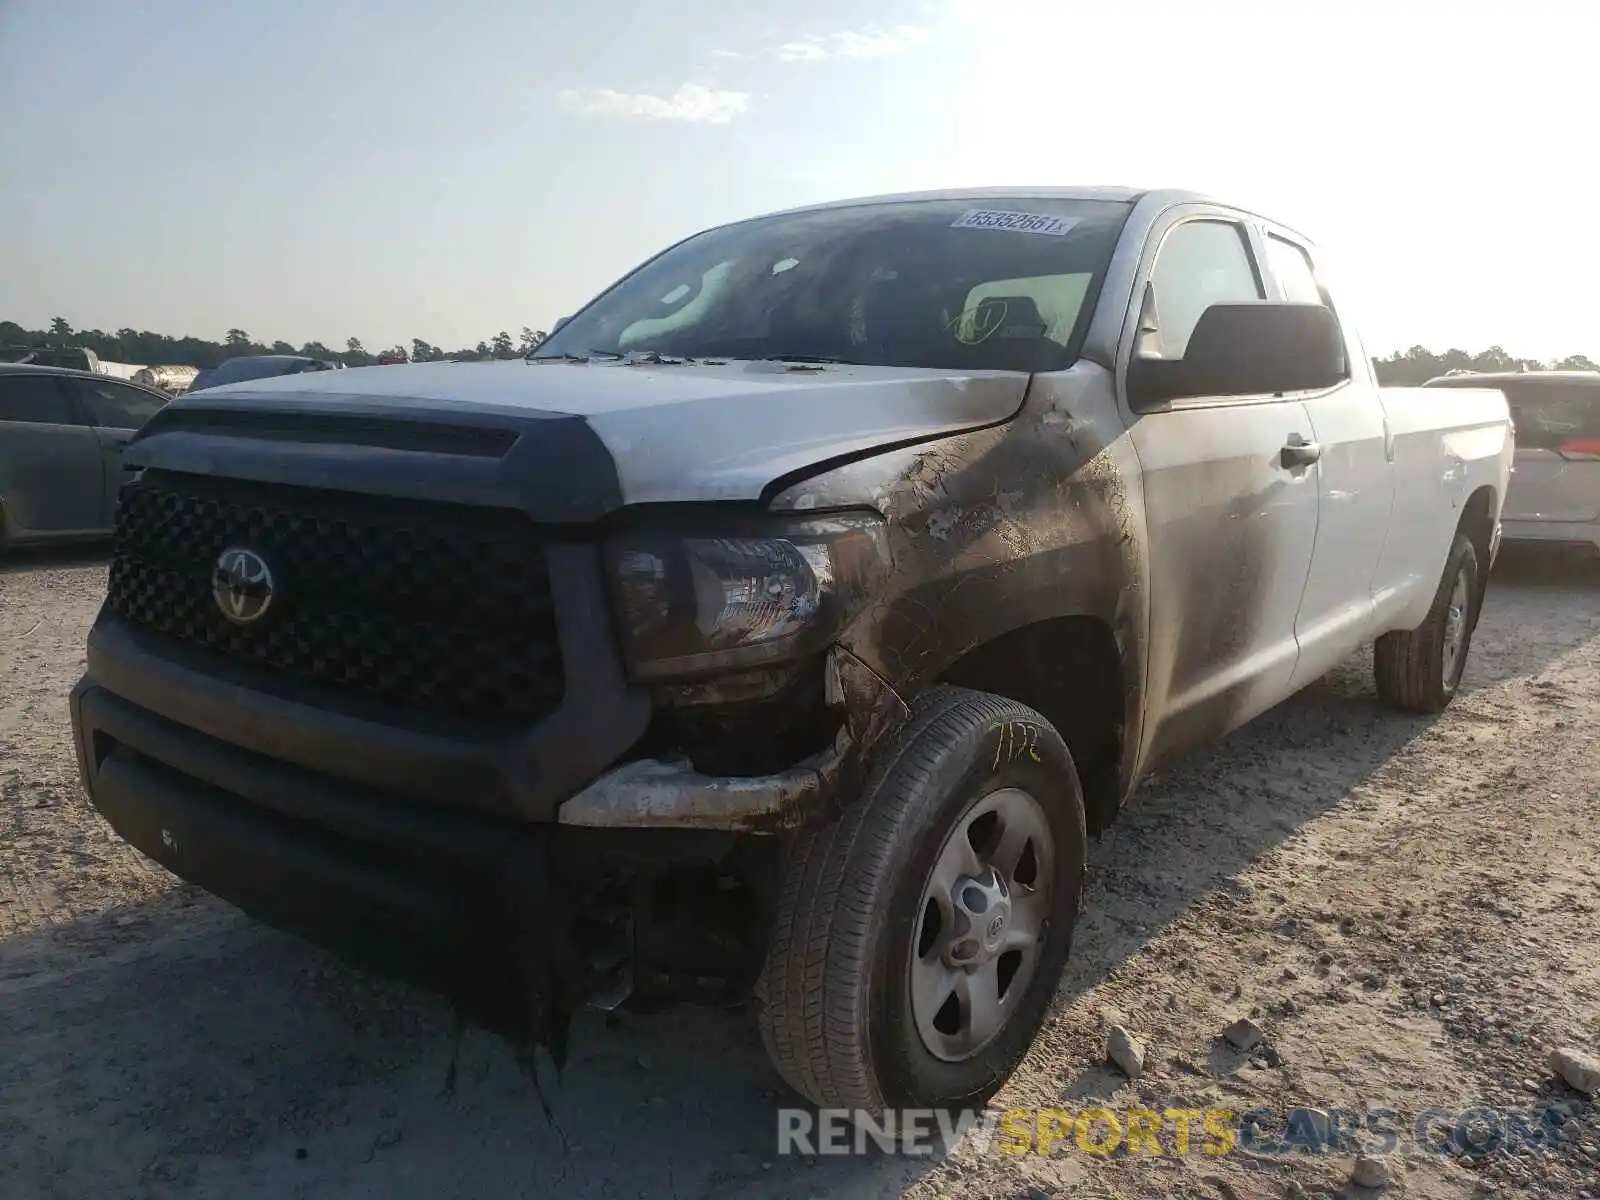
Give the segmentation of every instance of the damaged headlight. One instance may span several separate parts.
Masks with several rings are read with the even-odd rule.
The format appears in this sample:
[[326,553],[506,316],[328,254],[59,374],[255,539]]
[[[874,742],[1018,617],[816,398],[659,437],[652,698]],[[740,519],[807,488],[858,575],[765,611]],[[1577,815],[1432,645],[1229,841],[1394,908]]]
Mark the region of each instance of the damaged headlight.
[[792,659],[826,644],[888,572],[890,557],[882,521],[875,516],[847,515],[710,530],[675,531],[660,527],[620,534],[607,545],[607,560],[625,654],[634,676],[645,679],[682,676]]

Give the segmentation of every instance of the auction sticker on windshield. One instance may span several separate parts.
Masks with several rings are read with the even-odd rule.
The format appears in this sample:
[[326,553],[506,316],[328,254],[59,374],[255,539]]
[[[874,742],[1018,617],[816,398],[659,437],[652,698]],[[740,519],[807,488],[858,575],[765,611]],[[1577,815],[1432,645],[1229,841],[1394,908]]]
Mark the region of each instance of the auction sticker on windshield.
[[1078,223],[1078,219],[1014,211],[975,209],[966,212],[952,224],[952,228],[991,229],[1061,236],[1066,234]]

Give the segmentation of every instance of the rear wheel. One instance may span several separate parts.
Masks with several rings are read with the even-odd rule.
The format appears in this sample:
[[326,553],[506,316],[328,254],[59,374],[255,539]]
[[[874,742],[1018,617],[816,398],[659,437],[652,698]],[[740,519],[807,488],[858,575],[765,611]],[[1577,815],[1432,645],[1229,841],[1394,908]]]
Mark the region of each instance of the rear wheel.
[[1083,879],[1086,840],[1082,797],[1075,769],[1060,734],[1037,712],[1005,698],[943,686],[919,699],[905,728],[884,747],[861,800],[835,821],[798,837],[787,865],[773,940],[757,991],[760,1026],[771,1058],[789,1083],[815,1105],[878,1114],[889,1108],[961,1108],[981,1105],[998,1089],[1027,1050],[1048,1009],[1068,955]]
[[1380,699],[1393,707],[1407,712],[1434,713],[1442,711],[1454,697],[1464,672],[1481,600],[1477,553],[1471,541],[1458,533],[1453,544],[1431,610],[1422,624],[1413,630],[1387,633],[1377,640],[1374,653],[1376,681]]

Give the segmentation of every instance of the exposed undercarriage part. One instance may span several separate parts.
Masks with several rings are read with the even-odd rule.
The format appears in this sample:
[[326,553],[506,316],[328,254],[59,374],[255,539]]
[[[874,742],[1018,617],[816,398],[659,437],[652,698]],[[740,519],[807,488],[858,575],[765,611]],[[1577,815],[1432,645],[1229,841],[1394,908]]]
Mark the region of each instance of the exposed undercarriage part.
[[618,855],[613,832],[604,856],[576,853],[555,884],[573,894],[573,939],[584,971],[584,1002],[598,1008],[652,1010],[683,1000],[723,1007],[741,1004],[759,970],[772,914],[779,847],[775,839],[706,833],[668,835],[676,844],[665,849],[641,841],[646,853]]
[[856,790],[866,752],[908,712],[898,695],[854,656],[835,646],[821,671],[810,666],[747,681],[763,699],[695,696],[701,703],[684,709],[664,708],[629,761],[567,802],[563,810],[563,838],[592,838],[591,852],[559,855],[559,885],[575,894],[573,935],[582,965],[584,1001],[599,1008],[652,1008],[682,1000],[719,1005],[740,1005],[761,968],[775,907],[783,831],[823,816]]
[[[497,880],[460,881],[456,930],[434,962],[441,968],[418,980],[445,993],[462,1023],[496,1032],[516,1047],[526,1069],[533,1070],[535,1048],[544,1047],[558,1071],[565,1065],[569,1021],[583,1007],[653,1011],[681,1002],[737,1007],[760,971],[775,907],[780,843],[777,838],[682,830],[597,830],[561,828],[554,837],[508,848]],[[426,954],[413,940],[391,947],[384,963],[372,960],[379,948],[369,943],[357,954],[381,969],[399,968],[398,957],[414,968]]]

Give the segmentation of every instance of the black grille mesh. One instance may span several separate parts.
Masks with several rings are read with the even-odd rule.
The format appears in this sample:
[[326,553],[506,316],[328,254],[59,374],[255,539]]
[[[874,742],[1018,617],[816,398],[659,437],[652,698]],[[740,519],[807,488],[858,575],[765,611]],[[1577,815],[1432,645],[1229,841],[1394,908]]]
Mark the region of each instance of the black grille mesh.
[[[217,652],[233,661],[418,710],[467,720],[526,725],[559,704],[563,683],[544,554],[535,525],[515,513],[149,471],[120,494],[107,601],[112,610],[139,627]],[[220,552],[234,546],[250,548],[269,564],[275,580],[275,598],[259,625],[238,626],[223,617],[212,596],[212,572]]]

